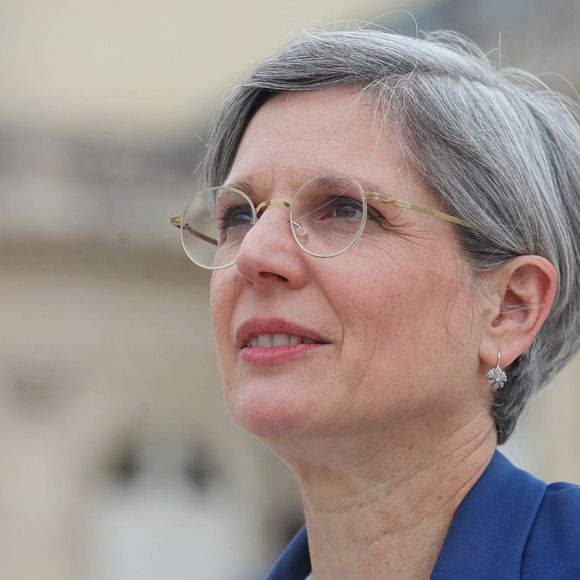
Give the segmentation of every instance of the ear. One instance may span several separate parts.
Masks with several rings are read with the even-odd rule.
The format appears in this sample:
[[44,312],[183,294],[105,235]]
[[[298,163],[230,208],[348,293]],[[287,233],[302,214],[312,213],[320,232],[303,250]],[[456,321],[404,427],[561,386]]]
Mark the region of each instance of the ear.
[[527,350],[549,314],[555,296],[557,285],[557,276],[554,266],[547,260],[539,256],[530,255],[515,257],[490,273],[487,282],[487,295],[491,300],[487,309],[488,319],[484,324],[480,347],[480,358],[487,368],[496,366],[498,349],[501,354],[501,367],[506,367]]

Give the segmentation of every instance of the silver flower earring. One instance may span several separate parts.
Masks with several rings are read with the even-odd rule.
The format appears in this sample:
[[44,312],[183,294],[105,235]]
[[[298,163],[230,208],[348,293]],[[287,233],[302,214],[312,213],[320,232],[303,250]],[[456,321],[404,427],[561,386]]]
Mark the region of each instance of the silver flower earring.
[[507,375],[503,370],[500,365],[501,354],[498,348],[497,355],[497,363],[495,368],[490,369],[487,375],[488,382],[491,387],[491,389],[495,392],[504,387],[504,386],[507,381]]

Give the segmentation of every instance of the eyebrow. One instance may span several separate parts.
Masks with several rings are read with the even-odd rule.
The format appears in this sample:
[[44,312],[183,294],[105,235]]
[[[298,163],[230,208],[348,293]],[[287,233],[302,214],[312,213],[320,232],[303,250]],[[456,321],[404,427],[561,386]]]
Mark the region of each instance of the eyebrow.
[[363,178],[358,177],[354,176],[352,177],[362,186],[364,193],[377,193],[383,195],[387,197],[393,197],[392,194],[387,193],[383,188],[376,184]]
[[[224,187],[232,187],[240,190],[248,195],[253,201],[260,196],[257,193],[250,183],[244,180],[236,180],[224,184]],[[372,182],[362,178],[352,175],[352,177],[362,186],[364,193],[377,193],[388,197],[392,197],[392,194],[387,193],[384,189]],[[329,173],[341,173],[339,172],[326,172]],[[303,182],[305,183],[310,180],[308,179]],[[326,175],[324,173],[320,175]],[[297,190],[292,193],[296,193]]]
[[231,187],[239,190],[247,194],[254,202],[258,196],[251,184],[246,181],[242,180],[233,180],[235,181],[225,183],[222,187]]

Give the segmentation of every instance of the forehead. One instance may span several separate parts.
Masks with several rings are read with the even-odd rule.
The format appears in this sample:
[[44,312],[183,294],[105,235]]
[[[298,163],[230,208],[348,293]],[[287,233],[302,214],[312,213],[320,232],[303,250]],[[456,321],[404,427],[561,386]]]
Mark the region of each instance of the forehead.
[[312,91],[304,91],[280,94],[267,101],[256,113],[249,124],[242,139],[229,175],[230,179],[247,178],[297,181],[307,179],[323,172],[338,171],[382,179],[400,177],[403,165],[399,151],[381,117],[368,97],[361,97],[357,87],[341,87]]

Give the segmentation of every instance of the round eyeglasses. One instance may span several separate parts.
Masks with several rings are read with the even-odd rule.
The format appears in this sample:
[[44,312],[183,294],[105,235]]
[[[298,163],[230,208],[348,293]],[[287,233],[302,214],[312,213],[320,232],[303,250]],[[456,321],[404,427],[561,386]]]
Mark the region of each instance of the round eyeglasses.
[[377,225],[387,229],[389,220],[377,209],[368,206],[368,200],[414,211],[469,227],[465,221],[452,215],[380,193],[366,192],[355,178],[339,173],[328,173],[309,180],[296,193],[292,202],[275,199],[265,200],[256,206],[247,194],[237,188],[229,186],[212,187],[197,193],[182,214],[171,218],[171,223],[180,229],[182,245],[187,255],[196,265],[209,270],[222,269],[233,265],[245,236],[256,223],[265,209],[272,205],[284,206],[290,210],[290,226],[293,237],[300,248],[309,255],[322,258],[334,257],[347,251],[358,241],[366,227],[369,215]]

